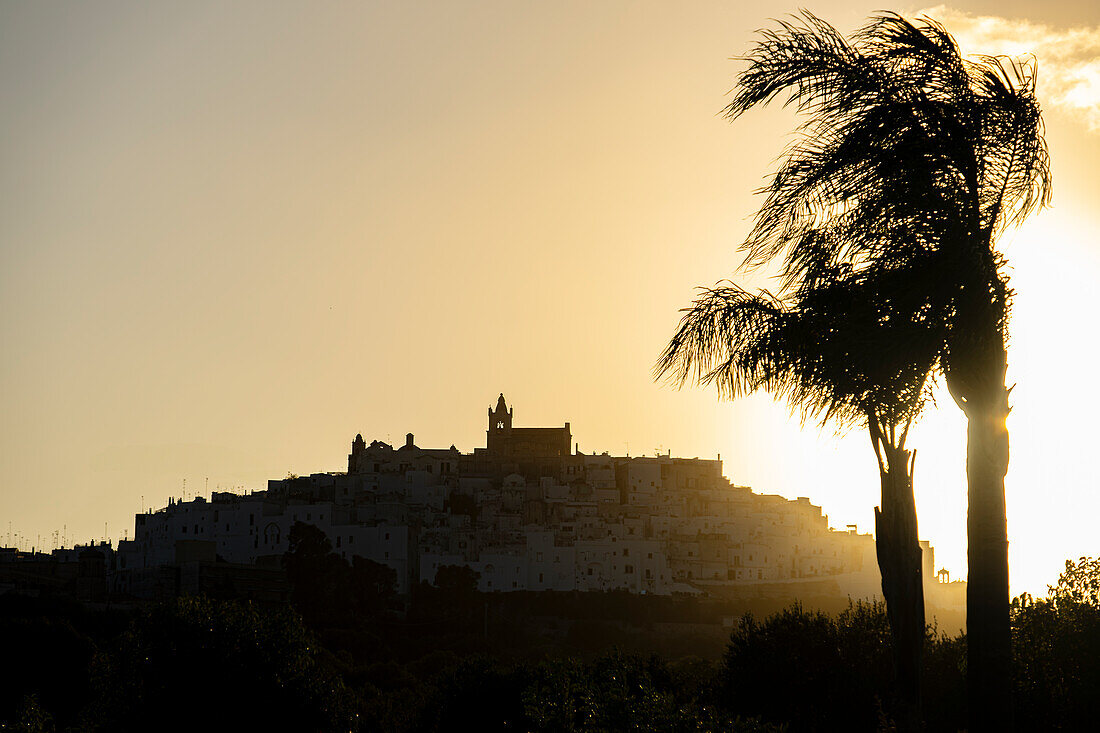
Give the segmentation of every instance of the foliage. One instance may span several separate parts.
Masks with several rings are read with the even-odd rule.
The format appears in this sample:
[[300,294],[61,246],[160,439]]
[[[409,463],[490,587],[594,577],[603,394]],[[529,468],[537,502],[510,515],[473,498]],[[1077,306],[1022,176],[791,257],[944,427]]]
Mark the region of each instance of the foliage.
[[873,730],[892,674],[889,629],[883,605],[857,603],[838,616],[806,611],[798,604],[761,622],[746,614],[731,635],[724,661],[722,688],[729,705],[739,712],[762,715],[765,720],[790,722],[793,730],[828,730],[835,721],[845,720],[853,730]]
[[313,525],[295,521],[288,536],[288,550],[283,557],[283,565],[292,588],[291,600],[308,624],[315,627],[353,624],[356,619],[381,613],[388,609],[395,598],[396,572],[386,565],[354,555],[350,564],[332,551],[332,546],[324,532]]
[[78,603],[57,598],[31,598],[8,593],[0,598],[0,730],[4,721],[34,729],[39,719],[43,728],[66,729],[74,723],[89,700],[89,671],[94,657],[104,641],[116,637],[125,629],[127,619],[116,611],[88,611]]
[[1095,693],[1100,687],[1100,603],[1095,590],[1100,587],[1100,559],[1083,557],[1077,563],[1069,561],[1056,586],[1050,587],[1047,598],[1035,599],[1026,594],[1013,600],[1014,695],[1019,729],[1084,730],[1092,728],[1100,717],[1100,700]]
[[[751,51],[726,112],[732,119],[781,95],[805,115],[805,124],[764,191],[768,194],[745,246],[752,265],[783,256],[785,283],[813,281],[822,268],[844,261],[863,261],[911,269],[912,263],[933,264],[934,255],[954,248],[962,261],[982,254],[994,232],[1049,202],[1049,163],[1034,86],[1035,64],[1006,57],[963,58],[953,38],[942,26],[928,19],[913,23],[893,13],[880,13],[849,39],[811,13],[763,32],[764,40]],[[974,252],[968,238],[986,236]],[[930,284],[926,277],[914,285],[923,290]]]
[[[882,604],[853,604],[835,616],[794,606],[761,619],[746,614],[729,635],[722,661],[678,656],[684,647],[671,646],[669,656],[608,650],[610,635],[604,634],[600,653],[580,654],[563,639],[551,645],[530,636],[516,640],[489,612],[491,634],[483,639],[481,624],[464,632],[451,626],[382,616],[362,617],[357,625],[325,628],[318,639],[291,609],[190,598],[131,613],[123,632],[114,616],[51,605],[21,603],[0,597],[4,658],[20,665],[0,692],[0,730],[252,729],[423,733],[450,730],[611,731],[741,731],[884,730],[893,724],[891,641]],[[1100,714],[1100,605],[1087,591],[1100,581],[1100,562],[1086,557],[1070,564],[1045,599],[1017,598],[1013,612],[1015,706],[1020,730],[1088,730]],[[958,730],[965,727],[966,637],[948,638],[929,628],[923,657],[924,725],[926,730]],[[584,617],[626,638],[622,629],[601,618],[623,612],[626,599],[614,594],[515,595],[517,614],[557,603],[549,612]],[[688,607],[704,608],[697,599],[661,599],[655,610],[633,613],[639,634],[650,618],[689,618]],[[70,645],[76,650],[62,663],[27,672],[34,649],[61,651]],[[492,609],[502,595],[472,593],[472,607]],[[696,611],[716,627],[721,611]]]
[[[898,709],[893,682],[892,645],[884,604],[856,602],[835,616],[806,610],[797,604],[759,622],[749,614],[743,617],[731,636],[717,681],[721,704],[733,714],[759,716],[766,721],[788,723],[792,731],[832,731],[841,726],[850,731],[875,731],[892,724]],[[925,693],[925,723],[928,730],[955,730],[963,726],[964,640],[946,638],[930,627],[926,631],[922,661],[922,687]]]
[[474,596],[481,575],[468,566],[445,565],[438,568],[435,576],[434,585],[441,593],[450,598],[468,598]]
[[683,382],[691,376],[732,396],[762,388],[786,397],[806,412],[861,423],[874,409],[883,425],[900,424],[912,418],[924,403],[926,375],[936,364],[951,369],[973,368],[966,343],[973,335],[973,302],[988,298],[1002,329],[1009,295],[990,250],[993,234],[1009,221],[1018,221],[1049,200],[1049,164],[1034,87],[1034,66],[1001,56],[964,60],[947,30],[930,20],[913,23],[893,13],[880,13],[848,40],[828,24],[808,13],[768,31],[747,57],[726,113],[731,119],[782,96],[806,116],[798,137],[763,190],[766,197],[744,246],[749,267],[782,260],[780,297],[763,292],[755,296],[733,285],[705,289],[689,310],[656,369]]
[[91,673],[95,704],[88,710],[87,724],[96,730],[146,730],[151,723],[164,730],[195,730],[215,728],[230,730],[335,730],[354,726],[344,685],[326,666],[315,640],[290,609],[263,610],[250,604],[213,601],[201,598],[183,598],[140,613],[112,651],[99,655]]
[[784,729],[752,719],[737,718],[699,699],[672,667],[658,657],[644,657],[613,651],[588,662],[577,659],[552,659],[533,664],[503,665],[487,657],[472,657],[438,677],[434,693],[426,700],[425,713],[415,731],[476,730],[485,731],[526,730],[542,733],[635,731],[639,733],[681,733],[711,731],[718,733],[762,733]]
[[764,291],[755,295],[730,282],[704,289],[685,314],[656,367],[656,375],[669,375],[679,385],[690,379],[716,387],[720,396],[737,397],[761,389],[785,400],[805,418],[818,417],[823,424],[833,419],[841,426],[872,424],[884,433],[916,417],[928,397],[928,375],[938,360],[941,323],[919,298],[903,298],[892,291],[896,274],[837,267],[829,277],[801,284],[781,300]]
[[19,720],[16,730],[22,733],[47,733],[55,730],[53,717],[40,706],[37,696],[32,694],[25,697],[18,719]]
[[1083,604],[1094,607],[1100,607],[1100,558],[1081,557],[1077,562],[1066,560],[1065,571],[1060,575],[1057,585],[1049,588],[1050,594],[1055,603],[1066,604]]

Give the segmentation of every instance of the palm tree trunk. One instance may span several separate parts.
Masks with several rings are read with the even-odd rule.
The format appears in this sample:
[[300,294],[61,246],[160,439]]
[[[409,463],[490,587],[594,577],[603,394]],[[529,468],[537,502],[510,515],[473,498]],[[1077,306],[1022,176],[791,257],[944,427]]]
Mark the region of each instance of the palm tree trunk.
[[881,494],[881,508],[875,510],[876,532],[876,551],[882,579],[882,588],[893,638],[896,684],[899,706],[897,724],[898,730],[919,731],[921,726],[921,695],[920,680],[925,621],[921,549],[919,543],[912,477],[915,454],[883,441],[882,446],[886,461],[880,464]]
[[948,388],[967,418],[968,546],[967,611],[967,690],[969,731],[1011,731],[1012,724],[1011,673],[1011,645],[1007,525],[1004,480],[1009,464],[1009,439],[1006,422],[1010,410],[1005,382],[1007,362],[1004,331],[1009,293],[1005,280],[997,274],[991,248],[981,248],[987,257],[975,270],[987,273],[987,287],[968,287],[959,303],[959,320],[968,326],[960,331],[949,348],[950,368],[944,370]]
[[1002,378],[987,399],[967,400],[968,434],[967,459],[968,498],[968,582],[967,591],[968,687],[970,731],[1006,731],[1011,729],[1011,641],[1009,605],[1008,543],[1004,483],[1009,457],[1009,438],[1005,422],[1008,414],[1008,391],[1004,386],[1004,367],[1000,366]]

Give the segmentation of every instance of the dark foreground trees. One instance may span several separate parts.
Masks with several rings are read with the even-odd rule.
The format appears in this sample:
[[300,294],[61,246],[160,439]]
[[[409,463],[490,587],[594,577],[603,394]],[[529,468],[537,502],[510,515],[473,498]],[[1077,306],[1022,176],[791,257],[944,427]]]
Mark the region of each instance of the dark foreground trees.
[[951,395],[968,419],[968,679],[972,730],[1005,730],[1011,723],[1007,538],[1003,482],[1008,466],[1006,336],[1010,294],[1002,256],[995,249],[996,236],[1007,224],[1019,221],[1049,200],[1049,164],[1034,87],[1035,65],[1003,57],[964,58],[946,29],[931,21],[911,22],[893,14],[881,14],[847,39],[825,22],[807,13],[800,21],[779,24],[750,52],[727,112],[732,119],[781,95],[807,117],[801,134],[766,187],[767,196],[745,245],[749,266],[780,260],[785,286],[804,281],[823,266],[847,264],[858,270],[867,265],[897,268],[910,274],[899,286],[926,299],[928,308],[946,315],[939,365]]
[[1094,729],[1100,717],[1100,642],[1100,558],[1081,557],[1078,561],[1068,561],[1057,585],[1050,588],[1046,598],[1036,599],[1026,594],[1013,600],[1012,618],[1014,696],[1017,702],[1017,721],[1019,730],[1040,730],[1047,729],[1080,730]]
[[[394,733],[465,730],[549,733],[568,731],[617,732],[880,731],[890,729],[891,636],[882,604],[857,604],[830,616],[795,606],[774,614],[740,618],[724,642],[716,641],[703,658],[616,651],[605,636],[599,645],[580,650],[533,636],[497,644],[479,628],[467,634],[423,622],[371,619],[354,628],[308,630],[291,610],[193,597],[123,614],[16,598],[0,595],[0,682],[0,729],[36,731],[227,730],[382,731]],[[1020,728],[1028,730],[1092,730],[1100,713],[1100,602],[1100,561],[1084,558],[1071,564],[1045,599],[1020,598],[1014,603],[1012,676]],[[922,665],[927,731],[965,729],[965,639],[928,632]],[[532,600],[545,609],[569,594],[544,594]],[[72,650],[65,658],[41,658],[49,650]],[[657,599],[636,595],[639,604]]]
[[390,609],[396,598],[396,571],[390,567],[359,556],[353,556],[350,563],[332,551],[332,545],[325,533],[316,526],[296,521],[290,531],[288,539],[289,550],[284,554],[282,563],[291,587],[291,602],[309,625],[315,627],[352,624],[359,620],[372,617]]
[[[759,715],[766,721],[785,721],[792,731],[871,731],[896,729],[891,704],[892,639],[883,604],[855,604],[839,615],[828,615],[795,606],[762,620],[744,616],[731,635],[719,677],[724,704],[744,715]],[[920,674],[924,678],[927,701],[926,730],[956,730],[964,726],[963,673],[963,642],[927,630]]]
[[355,724],[354,707],[343,683],[324,662],[316,641],[291,608],[263,609],[247,603],[185,598],[138,613],[127,632],[100,651],[90,668],[92,700],[84,716],[85,729],[121,731],[169,730],[174,731],[217,730],[350,730]]

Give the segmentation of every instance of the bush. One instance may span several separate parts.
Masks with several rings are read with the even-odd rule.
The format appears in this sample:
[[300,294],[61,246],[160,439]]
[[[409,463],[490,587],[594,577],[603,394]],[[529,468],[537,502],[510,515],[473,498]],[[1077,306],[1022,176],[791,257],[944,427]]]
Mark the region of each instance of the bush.
[[1100,609],[1100,559],[1081,558],[1076,564],[1069,560],[1057,586],[1050,587],[1047,599],[1036,600],[1026,594],[1013,600],[1013,635],[1014,677],[1017,727],[1021,730],[1092,730],[1100,716]]
[[790,722],[792,730],[832,730],[842,721],[848,730],[875,730],[884,698],[888,692],[893,673],[889,630],[883,604],[856,603],[838,616],[806,611],[798,604],[758,623],[750,614],[743,617],[731,636],[724,662],[721,687],[727,707],[740,714],[757,715],[774,722]]
[[343,684],[322,661],[322,652],[297,615],[288,609],[262,610],[250,604],[183,598],[140,614],[112,651],[99,655],[93,667],[92,685],[97,703],[88,710],[88,727],[99,730],[284,730],[323,731],[352,728],[355,723]]

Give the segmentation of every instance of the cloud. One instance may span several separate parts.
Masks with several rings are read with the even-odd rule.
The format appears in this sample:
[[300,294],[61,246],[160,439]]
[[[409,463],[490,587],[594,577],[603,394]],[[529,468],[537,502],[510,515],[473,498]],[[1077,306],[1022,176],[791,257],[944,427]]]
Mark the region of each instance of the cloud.
[[1043,105],[1056,107],[1082,119],[1091,132],[1100,132],[1100,27],[1056,28],[1045,24],[997,16],[981,16],[940,5],[917,11],[916,16],[925,15],[942,23],[957,40],[964,54],[1011,55],[1034,55],[1039,61],[1038,92]]

